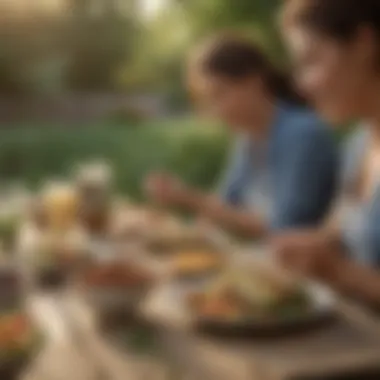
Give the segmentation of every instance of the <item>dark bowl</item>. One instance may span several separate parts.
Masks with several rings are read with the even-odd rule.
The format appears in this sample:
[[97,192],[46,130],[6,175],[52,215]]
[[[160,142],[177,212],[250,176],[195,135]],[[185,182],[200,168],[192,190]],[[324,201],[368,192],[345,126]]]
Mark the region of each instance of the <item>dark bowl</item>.
[[26,356],[16,358],[0,364],[0,379],[9,380],[18,380],[23,373],[24,372],[31,361],[32,358],[28,355],[24,355]]
[[52,290],[59,289],[66,285],[68,275],[63,269],[59,268],[49,268],[41,271],[37,274],[36,279],[36,283],[38,287],[44,289],[48,290]]
[[27,368],[34,360],[40,352],[43,346],[44,342],[44,338],[43,334],[37,334],[34,341],[31,346],[26,351],[5,360],[0,361],[0,379],[9,380],[18,380],[27,369]]

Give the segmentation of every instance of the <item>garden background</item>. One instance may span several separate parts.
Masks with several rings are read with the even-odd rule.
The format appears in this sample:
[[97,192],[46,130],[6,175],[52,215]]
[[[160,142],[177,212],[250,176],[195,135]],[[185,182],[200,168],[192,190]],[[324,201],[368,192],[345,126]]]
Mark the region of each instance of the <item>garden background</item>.
[[118,187],[134,197],[141,197],[140,184],[145,174],[158,168],[174,171],[190,182],[203,188],[211,188],[219,177],[230,139],[223,127],[196,117],[184,85],[183,70],[189,48],[205,36],[223,29],[236,29],[255,36],[278,64],[284,67],[287,61],[276,28],[276,14],[281,0],[0,0],[0,178],[4,184],[19,182],[34,186],[49,178],[67,174],[77,162],[101,158],[109,161],[115,169]]

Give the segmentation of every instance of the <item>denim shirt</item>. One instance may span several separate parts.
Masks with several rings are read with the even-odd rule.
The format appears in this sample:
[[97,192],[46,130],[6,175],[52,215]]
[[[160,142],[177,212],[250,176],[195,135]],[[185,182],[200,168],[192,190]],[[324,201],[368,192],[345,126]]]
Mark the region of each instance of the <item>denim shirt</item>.
[[[308,110],[279,102],[276,111],[276,115],[271,127],[271,132],[265,148],[251,137],[245,136],[239,136],[232,154],[221,191],[222,196],[226,202],[235,206],[247,207],[256,213],[265,202],[267,211],[265,216],[271,229],[276,230],[315,226],[320,223],[327,213],[335,194],[338,174],[338,155],[335,141],[328,129],[315,114]],[[251,192],[252,199],[257,200],[247,205],[247,194]],[[261,196],[255,197],[259,191]],[[264,215],[262,208],[259,213]]]

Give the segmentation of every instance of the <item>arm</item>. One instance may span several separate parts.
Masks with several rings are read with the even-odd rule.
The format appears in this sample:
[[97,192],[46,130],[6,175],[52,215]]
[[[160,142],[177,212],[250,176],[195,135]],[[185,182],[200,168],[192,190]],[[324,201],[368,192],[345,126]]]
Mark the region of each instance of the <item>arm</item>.
[[340,175],[338,177],[338,185],[339,197],[334,203],[333,209],[320,228],[315,231],[318,236],[320,241],[325,242],[325,246],[329,247],[329,251],[342,253],[346,251],[342,239],[342,232],[341,227],[343,218],[347,215],[345,210],[352,202],[356,202],[357,192],[356,194],[357,176],[360,169],[360,164],[365,148],[367,139],[367,135],[360,130],[348,138],[343,145],[340,153],[341,159],[339,166]]
[[[322,224],[334,197],[337,185],[338,159],[335,142],[326,129],[318,125],[312,125],[309,127],[296,130],[297,134],[288,133],[285,138],[280,141],[278,161],[274,163],[276,177],[274,197],[274,213],[273,218],[269,226],[262,220],[253,214],[242,211],[216,201],[207,203],[199,202],[199,212],[231,229],[236,229],[254,237],[258,237],[267,234],[271,229],[276,231],[287,229],[315,227],[318,223]],[[325,228],[318,228],[317,232],[322,240],[326,239],[330,241],[333,248],[340,249],[340,234],[338,229],[331,225]]]
[[367,303],[372,304],[380,304],[380,273],[375,269],[370,267],[366,267],[355,262],[344,258],[340,258],[332,265],[323,278],[328,284],[342,293],[355,298],[362,300]]
[[[362,300],[370,304],[380,304],[380,273],[376,269],[364,266],[351,260],[345,256],[343,251],[338,247],[330,246],[327,242],[322,240],[314,241],[315,235],[305,236],[275,236],[272,242],[274,251],[279,262],[284,266],[293,272],[302,274],[303,276],[312,277],[328,285],[340,293]],[[296,237],[296,244],[290,240]]]
[[[370,304],[380,304],[380,274],[378,267],[380,261],[378,254],[371,266],[365,266],[347,258],[342,255],[333,257],[333,262],[329,264],[330,269],[324,278],[329,284],[343,293],[361,300]],[[366,131],[360,130],[354,133],[348,140],[343,148],[343,159],[341,183],[341,191],[344,195],[341,206],[344,207],[346,202],[356,197],[357,185],[357,176],[360,171],[362,159],[369,136]],[[374,229],[372,232],[375,246],[379,247],[379,238],[378,223],[374,219],[372,225]],[[330,236],[332,236],[334,230],[338,232],[337,224],[335,224],[335,230],[330,224]],[[373,212],[377,212],[378,208],[373,203]]]
[[151,193],[151,197],[161,203],[168,205],[174,205],[183,209],[197,214],[202,218],[218,224],[239,234],[254,237],[260,236],[266,232],[266,225],[259,219],[254,216],[251,212],[247,212],[227,203],[218,197],[206,194],[193,188],[186,187],[181,183],[170,178],[156,178],[149,179],[148,192]]
[[[341,223],[345,208],[352,200],[355,195],[352,190],[358,168],[358,162],[362,155],[365,136],[356,133],[343,144],[341,155],[342,160],[337,164],[334,152],[334,148],[329,142],[323,143],[324,138],[319,137],[321,149],[321,152],[315,152],[308,160],[316,159],[322,154],[324,145],[331,146],[329,157],[324,160],[331,161],[331,165],[336,166],[340,169],[340,176],[338,176],[338,185],[339,197],[335,203],[332,212],[325,219],[320,226],[300,231],[291,231],[277,234],[276,238],[280,243],[279,245],[285,247],[287,251],[297,250],[300,246],[304,252],[316,249],[318,249],[331,254],[344,251],[342,244]],[[309,175],[312,180],[313,173],[304,173],[310,165],[301,166],[298,170],[298,176],[304,176]],[[310,136],[306,140],[309,145],[313,145]],[[312,162],[312,166],[316,166],[322,168],[321,163],[313,164]],[[295,217],[290,212],[287,218],[293,219]],[[293,200],[288,200],[284,203],[291,202],[297,202],[297,199]],[[330,175],[335,178],[334,171]],[[311,151],[315,150],[311,146]],[[331,183],[336,183],[332,179]],[[327,167],[329,162],[326,162]]]
[[296,232],[289,234],[274,236],[272,240],[273,248],[277,258],[283,265],[293,272],[300,273],[305,276],[312,277],[327,284],[332,288],[345,295],[359,299],[369,304],[380,304],[380,273],[377,269],[357,263],[346,256],[340,240],[333,240],[335,236],[328,233],[324,234],[315,230],[310,232]]
[[243,191],[252,170],[249,140],[243,138],[238,140],[232,152],[224,179],[218,195],[213,196],[189,187],[177,180],[169,176],[160,175],[151,177],[148,181],[147,186],[148,193],[155,199],[166,204],[175,205],[192,212],[198,214],[202,217],[233,231],[237,233],[251,237],[256,237],[262,235],[266,232],[266,225],[258,218],[241,208]]
[[196,212],[202,217],[220,225],[225,228],[244,236],[255,238],[262,236],[267,232],[267,226],[261,219],[256,217],[252,212],[248,212],[230,205],[217,197],[205,195],[192,189],[183,194],[179,203],[185,208]]
[[221,184],[217,192],[224,203],[235,206],[241,205],[243,201],[243,189],[247,181],[247,174],[251,169],[250,143],[248,139],[241,136],[236,139],[236,140],[229,156],[227,164],[223,174]]
[[182,198],[182,204],[188,208],[197,212],[202,217],[220,225],[225,228],[242,235],[255,238],[264,235],[267,231],[266,223],[255,215],[250,211],[246,211],[241,207],[243,201],[242,197],[244,188],[249,180],[252,167],[252,159],[250,151],[251,148],[249,139],[240,136],[236,142],[228,163],[226,172],[219,191],[219,196],[205,195],[199,192],[193,190]]

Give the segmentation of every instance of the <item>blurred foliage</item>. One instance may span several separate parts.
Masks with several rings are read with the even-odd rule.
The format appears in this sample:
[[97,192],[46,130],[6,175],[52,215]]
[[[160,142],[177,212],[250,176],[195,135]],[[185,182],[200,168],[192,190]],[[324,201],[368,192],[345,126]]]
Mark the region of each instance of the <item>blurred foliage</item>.
[[167,0],[161,10],[153,18],[145,18],[138,10],[140,0],[62,0],[62,9],[55,12],[45,10],[46,2],[35,0],[22,6],[24,11],[16,10],[18,2],[0,2],[0,92],[15,93],[73,90],[98,90],[161,91],[168,94],[169,98],[178,105],[186,101],[182,78],[182,69],[188,48],[206,35],[225,28],[241,29],[258,37],[271,54],[280,60],[284,57],[282,47],[276,31],[275,13],[282,0]]
[[125,1],[130,6],[121,8],[122,2],[114,0],[62,0],[62,9],[56,12],[47,11],[43,2],[33,0],[29,6],[27,1],[21,8],[17,7],[17,2],[0,2],[0,92],[16,94],[40,91],[83,90],[108,90],[117,88],[117,71],[130,60],[135,40],[139,32],[139,23],[135,16],[132,0]]
[[176,0],[184,9],[188,22],[192,24],[195,35],[202,37],[208,33],[217,31],[221,29],[240,29],[252,34],[262,41],[263,45],[267,46],[269,51],[277,55],[279,52],[280,46],[275,17],[275,12],[279,7],[282,2],[281,0],[210,0],[206,1],[200,0]]
[[154,170],[169,170],[181,175],[183,179],[202,188],[210,188],[217,181],[226,150],[227,137],[219,127],[202,124],[194,119],[186,122],[173,121],[164,125],[142,125],[138,128],[122,125],[101,125],[88,127],[82,126],[75,129],[75,133],[69,129],[56,127],[52,128],[20,127],[16,130],[0,130],[0,177],[10,181],[23,179],[32,187],[49,177],[58,177],[70,174],[70,170],[79,162],[97,158],[104,158],[112,164],[116,174],[118,188],[136,198],[141,197],[141,183],[146,174]]
[[[167,0],[167,7],[160,12],[145,28],[140,37],[142,42],[136,52],[135,57],[139,63],[138,65],[140,76],[142,72],[149,73],[150,85],[155,86],[166,92],[173,106],[180,106],[188,101],[184,87],[183,72],[184,63],[187,57],[189,48],[210,34],[227,29],[238,30],[250,36],[254,37],[277,62],[282,65],[286,65],[284,50],[277,30],[276,19],[276,12],[282,0]],[[140,77],[132,75],[134,71],[129,70],[129,76],[135,79]]]
[[[48,62],[54,61],[62,51],[62,45],[60,39],[60,29],[62,25],[62,18],[50,17],[43,15],[33,15],[25,14],[19,15],[10,13],[3,9],[5,5],[2,1],[0,11],[0,91],[14,94],[27,93],[38,89],[37,80],[42,66],[46,67]],[[49,78],[41,78],[43,83]]]
[[[45,8],[49,2],[38,0],[23,1],[23,9],[17,7],[21,0],[0,2],[0,94],[29,94],[77,91],[92,92],[121,91],[136,94],[144,93],[165,94],[173,110],[181,111],[189,105],[183,78],[183,69],[189,48],[209,34],[227,28],[239,29],[256,36],[271,55],[284,65],[284,54],[276,29],[275,12],[282,0],[166,0],[165,5],[154,17],[146,17],[138,10],[139,0],[62,0],[63,7],[58,11],[49,11]],[[144,114],[137,110],[123,108],[110,115],[109,123],[74,127],[75,131],[64,127],[31,125],[8,130],[0,130],[0,176],[7,180],[18,180],[24,177],[32,186],[49,176],[58,176],[67,173],[73,165],[82,160],[103,157],[111,161],[116,171],[119,187],[134,196],[139,196],[141,179],[150,171],[156,169],[167,169],[179,174],[186,180],[203,188],[212,186],[219,174],[227,143],[227,136],[218,128],[192,120],[185,122],[172,121],[166,125],[146,125]]]
[[[67,18],[66,28],[67,32],[65,41],[69,60],[66,77],[68,87],[81,90],[107,90],[116,86],[116,74],[121,67],[127,63],[133,50],[133,43],[138,31],[138,25],[133,16],[133,12],[121,12],[118,6],[119,2],[108,0],[99,1],[87,0],[70,0],[70,14]],[[96,4],[99,9],[93,9]]]

